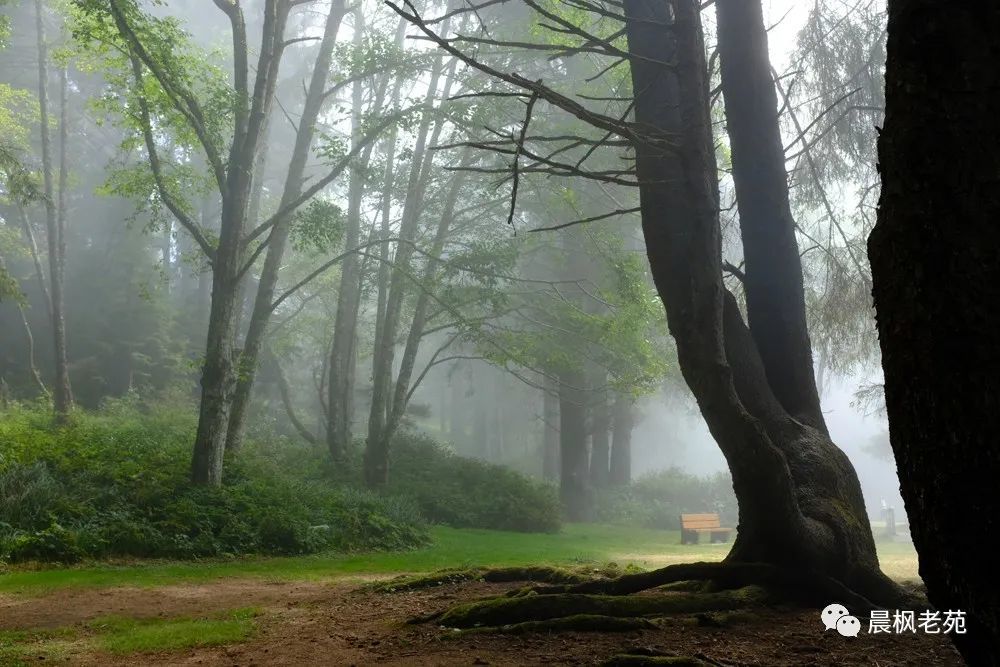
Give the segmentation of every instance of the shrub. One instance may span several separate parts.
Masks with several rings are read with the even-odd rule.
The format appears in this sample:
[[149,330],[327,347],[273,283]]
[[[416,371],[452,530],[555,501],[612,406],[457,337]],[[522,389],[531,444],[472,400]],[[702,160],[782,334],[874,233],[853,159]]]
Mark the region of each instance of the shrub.
[[291,555],[309,552],[309,525],[301,519],[279,511],[272,511],[265,515],[260,521],[257,527],[257,534],[260,546],[263,551],[276,554]]
[[429,520],[457,527],[472,527],[527,532],[556,532],[560,526],[560,508],[556,491],[552,485],[536,480],[502,466],[458,456],[449,449],[426,436],[404,431],[394,441],[391,452],[389,489],[394,493],[414,498],[423,513]]
[[84,553],[77,543],[77,536],[75,532],[65,529],[56,523],[46,529],[27,533],[15,534],[5,546],[6,558],[11,562],[15,563],[27,561],[47,561],[65,563],[75,563],[83,558]]
[[729,475],[723,472],[707,477],[693,476],[674,467],[666,470],[645,475],[635,480],[627,487],[599,492],[596,502],[599,521],[673,530],[679,530],[679,515],[683,513],[719,513],[721,521],[734,527],[738,518],[738,508]]
[[428,543],[426,526],[414,501],[335,488],[326,480],[301,478],[275,464],[276,459],[254,452],[254,443],[229,469],[226,483],[220,488],[194,487],[188,483],[190,448],[195,424],[191,412],[166,406],[151,408],[129,399],[116,401],[98,413],[76,413],[71,425],[53,430],[48,416],[41,418],[36,410],[15,407],[2,415],[0,429],[0,558],[18,562],[27,560],[73,562],[83,557],[123,556],[189,558],[267,554],[303,554],[323,550],[408,549]]
[[47,465],[41,461],[28,464],[13,463],[0,471],[0,522],[18,526],[27,529],[41,529],[49,525],[52,520],[51,513],[64,513],[70,503],[64,486],[51,473]]

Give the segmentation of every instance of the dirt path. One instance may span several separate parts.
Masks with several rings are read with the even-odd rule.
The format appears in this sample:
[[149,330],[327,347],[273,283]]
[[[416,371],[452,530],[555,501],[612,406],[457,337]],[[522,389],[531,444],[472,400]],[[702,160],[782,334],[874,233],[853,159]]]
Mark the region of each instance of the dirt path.
[[878,665],[949,666],[962,664],[946,638],[939,635],[862,635],[847,639],[832,632],[824,633],[817,613],[766,611],[753,620],[728,627],[701,627],[691,618],[673,618],[657,629],[619,633],[569,633],[516,636],[474,635],[455,638],[450,631],[434,626],[404,626],[406,619],[437,610],[457,602],[510,589],[512,584],[465,583],[416,592],[382,594],[359,588],[358,581],[280,583],[246,580],[172,586],[153,589],[124,588],[66,591],[35,598],[0,597],[0,630],[72,627],[108,613],[139,618],[206,615],[239,607],[256,606],[264,609],[257,636],[244,644],[115,658],[82,650],[66,657],[64,664],[91,666],[119,665],[280,666],[319,665],[594,665],[623,650],[641,647],[687,655],[701,654],[726,665]]

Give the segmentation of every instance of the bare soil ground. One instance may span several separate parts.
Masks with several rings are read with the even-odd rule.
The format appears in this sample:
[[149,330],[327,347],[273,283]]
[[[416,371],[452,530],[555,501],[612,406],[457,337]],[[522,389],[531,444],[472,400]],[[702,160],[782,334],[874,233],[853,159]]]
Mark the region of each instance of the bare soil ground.
[[259,620],[260,630],[251,641],[236,645],[117,657],[94,652],[84,641],[61,662],[90,667],[120,665],[189,665],[233,667],[323,665],[595,665],[625,650],[644,648],[686,656],[701,655],[725,665],[805,666],[878,665],[947,666],[963,664],[945,635],[870,635],[848,638],[823,630],[818,611],[762,610],[756,617],[725,627],[700,626],[692,616],[666,619],[659,628],[621,633],[586,633],[530,634],[521,636],[460,634],[434,625],[404,625],[407,619],[445,608],[453,604],[513,588],[516,584],[463,583],[414,592],[386,594],[365,589],[358,580],[327,583],[270,583],[258,580],[228,581],[150,589],[127,588],[69,590],[34,598],[0,597],[0,630],[74,627],[101,616],[111,614],[140,618],[208,615],[233,608],[255,606],[265,610]]

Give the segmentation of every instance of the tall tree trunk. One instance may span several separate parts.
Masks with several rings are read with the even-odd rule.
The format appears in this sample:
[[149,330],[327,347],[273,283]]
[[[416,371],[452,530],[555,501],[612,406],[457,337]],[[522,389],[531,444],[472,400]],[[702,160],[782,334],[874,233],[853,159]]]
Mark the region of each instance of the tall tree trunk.
[[64,307],[64,269],[66,248],[64,235],[65,219],[66,151],[66,80],[64,70],[60,78],[60,99],[62,106],[60,113],[60,144],[59,191],[57,195],[53,174],[53,164],[48,92],[48,48],[44,20],[44,9],[41,0],[35,0],[38,64],[40,125],[47,234],[55,376],[53,383],[54,410],[57,422],[63,423],[67,420],[73,404],[73,400],[67,358],[66,327]]
[[[371,487],[382,487],[388,482],[388,455],[391,433],[387,426],[393,407],[393,393],[392,370],[403,302],[407,289],[409,267],[423,207],[423,202],[433,156],[425,154],[431,126],[435,114],[431,106],[440,93],[438,87],[443,68],[443,59],[438,55],[433,65],[425,101],[428,109],[424,111],[417,134],[400,226],[401,242],[397,244],[388,289],[382,325],[373,351],[372,396],[364,457],[364,474],[366,484]],[[443,119],[438,118],[430,143],[434,146],[444,124]],[[451,81],[450,77],[445,85],[442,99],[446,99]],[[448,24],[446,20],[443,30],[447,32]]]
[[930,602],[938,609],[966,611],[968,633],[950,635],[969,665],[1000,665],[1000,591],[995,584],[996,561],[991,549],[978,546],[971,535],[990,535],[998,528],[998,501],[995,487],[1000,471],[995,439],[1000,428],[1000,336],[993,304],[1000,302],[1000,226],[1000,199],[995,181],[1000,169],[1000,70],[1000,12],[994,4],[963,1],[949,4],[946,12],[930,0],[889,1],[886,83],[886,116],[879,140],[879,166],[882,184],[877,223],[868,241],[891,440],[911,531]]
[[[202,392],[191,469],[192,483],[206,485],[221,485],[226,438],[232,402],[238,377],[233,348],[245,258],[244,235],[252,192],[257,154],[272,106],[289,7],[281,3],[267,4],[252,100],[237,99],[237,120],[221,190],[222,204],[219,239],[213,258],[212,294],[205,354],[201,380]],[[236,5],[228,10],[234,12],[234,53],[246,57],[245,27],[242,23],[242,10]]]
[[[357,330],[364,274],[359,256],[353,254],[344,259],[341,271],[341,281],[334,325],[334,335],[329,364],[326,435],[328,449],[336,462],[344,459],[353,437],[354,400],[357,359]],[[347,248],[358,246],[361,238],[361,209],[364,193],[364,173],[367,169],[371,152],[370,147],[358,164],[352,166],[348,189],[348,209],[345,242]],[[393,170],[396,130],[395,125],[389,132],[392,144],[387,147],[386,180],[383,187],[382,236],[388,237],[387,231],[392,188],[391,177]],[[360,81],[355,83],[352,92],[355,112],[352,118],[353,132],[357,138],[362,122],[361,113],[362,90]],[[397,79],[391,95],[391,106],[395,106],[399,97],[401,80]],[[372,108],[381,108],[384,102],[385,84],[378,93]],[[401,27],[397,31],[396,44],[401,47],[405,36]],[[384,244],[378,252],[383,255],[388,252]],[[356,31],[355,40],[360,46],[360,37]],[[357,14],[359,24],[362,15],[359,7]],[[379,266],[379,277],[384,269]],[[379,339],[376,331],[376,348]],[[379,292],[381,300],[382,290],[380,285]]]
[[196,484],[221,485],[228,420],[237,378],[233,355],[237,308],[241,305],[238,273],[243,253],[239,253],[240,235],[247,197],[240,197],[238,184],[235,192],[223,205],[220,240],[213,265],[212,288],[205,356],[202,370],[199,420],[192,461],[192,481]]
[[[226,449],[232,451],[238,450],[242,443],[247,411],[249,406],[263,343],[273,310],[272,305],[294,215],[289,213],[276,220],[269,236],[267,249],[239,362],[240,371],[229,418]],[[286,208],[302,194],[305,172],[319,116],[326,98],[327,85],[337,33],[345,12],[343,0],[337,0],[330,9],[301,114],[282,195],[278,210]],[[263,175],[259,173],[254,183],[254,192],[251,200],[252,208],[258,208]],[[260,158],[257,165],[258,170],[264,161]]]
[[634,426],[633,405],[633,398],[627,394],[620,392],[615,395],[612,416],[612,438],[610,458],[609,484],[613,486],[625,486],[631,482],[631,437]]
[[386,449],[401,421],[415,386],[411,384],[415,364],[420,344],[423,339],[431,299],[427,289],[433,285],[441,263],[437,258],[443,253],[449,232],[455,217],[455,209],[468,173],[465,169],[471,164],[474,154],[471,149],[465,149],[459,161],[458,171],[453,177],[446,196],[442,213],[429,252],[429,258],[420,279],[425,288],[418,294],[392,394],[392,399],[381,437],[386,443]]
[[747,301],[748,325],[774,396],[791,416],[826,433],[813,368],[812,352],[807,328],[802,268],[789,199],[783,144],[777,120],[777,96],[772,76],[760,0],[721,0],[716,5],[722,85],[745,264],[743,285]]
[[[590,475],[591,483],[595,489],[605,488],[608,484],[610,473],[610,431],[611,427],[607,391],[595,388],[590,410],[591,438]],[[595,378],[599,384],[606,384],[607,377],[604,371]]]
[[559,381],[560,496],[566,520],[573,522],[588,521],[592,519],[592,488],[590,482],[587,434],[587,400],[586,379],[584,373],[578,370],[562,372]]
[[550,482],[559,479],[559,464],[560,460],[559,447],[560,440],[559,421],[559,403],[556,383],[547,377],[542,391],[543,397],[543,404],[542,425],[543,429],[542,448],[542,477]]
[[[625,0],[626,28],[631,52],[641,57],[630,60],[636,99],[636,122],[647,131],[636,147],[643,229],[656,288],[664,303],[682,374],[695,396],[709,429],[727,459],[740,507],[739,533],[727,560],[769,563],[793,570],[818,572],[839,580],[875,601],[897,600],[901,591],[881,573],[857,475],[846,456],[831,442],[821,424],[812,425],[789,413],[770,385],[768,369],[732,295],[722,283],[718,191],[703,37],[698,0],[659,1]],[[767,56],[767,40],[759,3],[742,0],[718,0],[719,44],[728,117],[749,112],[756,106],[741,98],[747,94],[774,101],[774,93]],[[738,123],[731,131],[753,131],[769,137],[777,120],[777,106],[768,101],[754,123]],[[771,328],[786,326],[790,331],[777,334],[793,342],[799,316],[792,312],[784,322],[772,322]],[[758,234],[771,239],[773,230],[755,226],[752,216],[743,236]],[[747,254],[747,270],[767,276],[750,263],[778,259]],[[773,218],[781,217],[780,199],[772,192]],[[808,361],[797,347],[789,351],[802,365]],[[799,368],[789,375],[803,379],[807,371]],[[774,269],[794,277],[794,268]],[[676,64],[670,71],[661,61]],[[779,150],[772,158],[784,161]],[[734,146],[746,144],[734,137]]]

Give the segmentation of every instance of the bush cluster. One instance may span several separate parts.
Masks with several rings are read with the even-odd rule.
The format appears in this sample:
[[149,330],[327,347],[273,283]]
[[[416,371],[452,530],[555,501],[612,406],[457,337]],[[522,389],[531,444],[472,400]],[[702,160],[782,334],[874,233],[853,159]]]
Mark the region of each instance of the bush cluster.
[[[460,528],[477,528],[523,532],[557,532],[561,525],[561,513],[556,487],[503,466],[457,455],[451,448],[416,430],[404,429],[394,436],[390,451],[389,481],[385,492],[413,501],[429,522]],[[362,443],[356,443],[349,460],[336,469],[322,465],[312,465],[314,470],[324,469],[323,476],[349,485],[362,478]]]
[[145,409],[134,401],[119,401],[98,413],[76,413],[72,424],[55,430],[46,411],[15,408],[0,415],[0,558],[14,563],[28,560],[66,562],[119,556],[189,558],[266,554],[302,554],[328,550],[411,549],[428,542],[427,528],[416,504],[403,498],[379,495],[317,479],[298,478],[265,456],[249,451],[227,468],[227,482],[220,488],[194,487],[187,482],[194,422],[189,410],[165,408]]
[[600,491],[596,499],[597,517],[600,522],[625,524],[651,528],[676,530],[680,528],[679,515],[683,513],[718,513],[724,525],[735,526],[738,518],[738,508],[730,477],[726,472],[707,477],[700,477],[686,473],[676,467],[639,477],[626,487]]
[[561,524],[561,512],[557,492],[553,485],[534,479],[503,466],[459,456],[429,437],[413,432],[402,432],[394,441],[390,455],[390,492],[414,499],[425,516],[431,521],[457,527],[468,527],[527,532],[557,532]]

